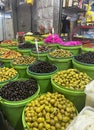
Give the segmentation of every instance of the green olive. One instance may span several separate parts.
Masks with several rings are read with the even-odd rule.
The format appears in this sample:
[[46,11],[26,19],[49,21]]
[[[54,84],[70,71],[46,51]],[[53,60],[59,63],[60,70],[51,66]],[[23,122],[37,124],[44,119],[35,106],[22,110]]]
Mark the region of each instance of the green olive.
[[[49,92],[45,94],[40,96],[36,99],[33,101],[32,101],[26,106],[24,114],[25,114],[25,120],[28,127],[33,130],[33,129],[44,130],[60,130],[64,128],[64,130],[66,129],[69,123],[73,120],[77,113],[76,114],[76,110],[72,102],[71,102],[64,97],[65,96],[57,93],[51,93]],[[40,104],[38,105],[38,107],[36,103]]]
[[52,78],[52,79],[59,87],[63,87],[75,90],[84,90],[87,84],[91,82],[92,80],[86,73],[78,71],[79,70],[73,69],[67,69],[69,70],[65,70],[57,72]]

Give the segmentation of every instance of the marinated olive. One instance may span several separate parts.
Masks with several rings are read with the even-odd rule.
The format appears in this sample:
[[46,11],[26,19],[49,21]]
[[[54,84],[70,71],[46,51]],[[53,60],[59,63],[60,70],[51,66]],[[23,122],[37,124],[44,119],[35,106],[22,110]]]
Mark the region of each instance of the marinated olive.
[[17,58],[16,57],[13,61],[13,64],[17,64],[15,65],[20,64],[31,64],[37,59],[35,57],[31,56],[27,56],[23,55],[25,56],[21,56]]
[[[24,111],[25,121],[30,130],[32,130],[36,128],[36,129],[41,130],[61,130],[61,128],[65,130],[67,127],[77,114],[77,112],[72,102],[71,102],[64,97],[65,96],[57,93],[49,93],[49,92],[45,94],[40,96],[36,99],[33,101],[32,101],[26,106]],[[59,105],[61,105],[62,107],[60,108],[54,105],[57,103]],[[49,99],[48,104],[44,103]],[[66,103],[62,104],[63,100]],[[51,102],[51,100],[52,98],[54,102]],[[35,116],[36,118],[33,121],[33,119]],[[70,109],[70,111],[67,111],[67,109]],[[65,106],[63,109],[63,104]],[[40,102],[43,101],[43,103]],[[64,111],[64,113],[61,112]],[[40,117],[39,115],[40,113]]]
[[90,64],[94,64],[94,52],[89,52],[91,51],[85,53],[83,54],[79,54],[81,55],[75,56],[75,58],[76,60],[81,62],[84,63]]
[[92,79],[85,73],[79,71],[75,69],[67,69],[69,70],[60,71],[55,74],[52,78],[52,79],[58,86],[63,87],[70,89],[77,90],[84,90],[85,86],[90,82],[91,82]]
[[29,67],[29,71],[31,71],[37,73],[49,73],[54,71],[58,68],[56,66],[46,61],[38,61],[30,66]]
[[6,52],[2,55],[0,55],[0,58],[7,59],[13,59],[18,57],[21,56],[21,53],[17,52],[13,50],[10,50]]
[[12,81],[9,83],[3,86],[0,90],[0,96],[5,99],[11,101],[19,101],[27,98],[33,95],[34,93],[35,95],[35,93],[38,89],[37,81],[35,79],[31,78],[32,79],[28,79],[24,81],[21,80],[17,81]]
[[61,49],[56,49],[48,54],[50,55],[50,56],[58,58],[63,58],[72,57],[73,55],[70,51]]
[[17,73],[17,72],[14,68],[10,68],[5,67],[1,68],[0,69],[0,82],[2,82],[10,79],[14,77]]

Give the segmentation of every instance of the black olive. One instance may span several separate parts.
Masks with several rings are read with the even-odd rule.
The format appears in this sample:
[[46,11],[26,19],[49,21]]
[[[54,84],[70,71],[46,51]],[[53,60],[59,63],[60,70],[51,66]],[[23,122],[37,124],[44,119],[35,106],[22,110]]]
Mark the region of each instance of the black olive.
[[94,64],[94,52],[89,52],[91,51],[87,52],[83,54],[77,55],[79,56],[75,56],[75,59],[80,62],[90,64]]
[[29,65],[29,70],[36,73],[48,73],[52,72],[56,70],[56,66],[46,61],[37,61],[36,63],[31,65],[30,67]]
[[32,44],[27,43],[29,44],[25,43],[23,44],[19,44],[18,47],[20,49],[31,49],[36,47],[34,46],[36,45]]
[[35,95],[35,93],[38,89],[37,81],[34,79],[30,78],[30,80],[23,81],[19,80],[20,81],[14,81],[7,84],[3,86],[0,90],[0,96],[5,99],[11,101],[17,101],[25,99],[33,95],[34,93]]

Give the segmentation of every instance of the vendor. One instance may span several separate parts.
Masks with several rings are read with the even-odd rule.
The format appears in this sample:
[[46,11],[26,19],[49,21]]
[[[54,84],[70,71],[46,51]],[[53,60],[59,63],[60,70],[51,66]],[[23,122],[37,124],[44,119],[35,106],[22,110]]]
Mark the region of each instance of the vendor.
[[60,32],[65,34],[68,33],[69,35],[70,31],[70,20],[67,19],[67,15],[65,15],[62,20],[62,30],[61,31],[63,32]]

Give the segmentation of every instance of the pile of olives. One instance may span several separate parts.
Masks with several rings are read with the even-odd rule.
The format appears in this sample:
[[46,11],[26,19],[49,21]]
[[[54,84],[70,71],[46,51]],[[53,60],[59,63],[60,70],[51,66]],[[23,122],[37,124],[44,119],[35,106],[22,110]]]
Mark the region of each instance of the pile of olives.
[[34,93],[35,95],[35,93],[38,89],[37,81],[36,80],[31,78],[32,79],[28,79],[24,81],[21,80],[17,81],[13,81],[3,86],[0,90],[0,96],[5,99],[11,101],[19,101],[27,98],[33,95]]
[[[38,48],[39,53],[43,53],[52,51],[53,48],[46,45],[39,45]],[[35,47],[32,51],[32,52],[37,53],[37,52]]]
[[4,54],[4,53],[9,51],[11,49],[3,48],[1,46],[0,50],[0,54]]
[[72,57],[73,55],[70,51],[61,49],[56,49],[48,54],[52,57],[59,58],[63,58]]
[[94,52],[89,52],[91,51],[85,53],[83,54],[79,54],[81,55],[75,56],[75,58],[76,60],[81,62],[84,63],[90,64],[94,64]]
[[84,90],[84,89],[88,83],[90,83],[92,80],[87,74],[79,71],[75,69],[67,69],[69,70],[58,71],[53,77],[52,75],[52,79],[58,86],[74,90]]
[[35,47],[35,45],[33,44],[27,43],[23,43],[25,44],[19,44],[18,47],[20,49],[31,49]]
[[49,93],[49,92],[44,95],[42,95],[33,101],[32,101],[26,106],[24,111],[25,121],[30,130],[65,130],[70,123],[74,118],[76,116],[77,112],[72,102],[71,102],[64,97],[65,96],[57,93]]
[[34,32],[33,35],[37,37],[36,38],[38,37],[36,36],[41,37],[41,34],[38,32]]
[[39,36],[35,34],[34,37],[35,38],[31,40],[34,41],[35,41],[36,38],[38,42],[42,42],[43,40],[43,36],[42,38],[39,34]]
[[23,56],[16,58],[13,60],[13,64],[15,65],[19,64],[17,65],[23,65],[32,64],[36,59],[36,58],[32,56],[28,56],[24,55]]
[[14,46],[18,44],[19,43],[15,40],[11,41],[13,40],[5,40],[1,42],[1,45],[12,46]]
[[0,68],[0,82],[2,82],[10,79],[14,77],[15,75],[16,77],[17,72],[14,68],[10,68],[4,67],[2,68]]
[[5,59],[12,59],[17,58],[22,55],[22,54],[13,50],[10,50],[6,52],[2,55],[0,55],[0,58]]
[[36,73],[48,73],[53,72],[58,68],[56,66],[46,61],[39,61],[39,60],[34,63],[35,64],[30,65],[28,69],[30,69],[28,70]]

